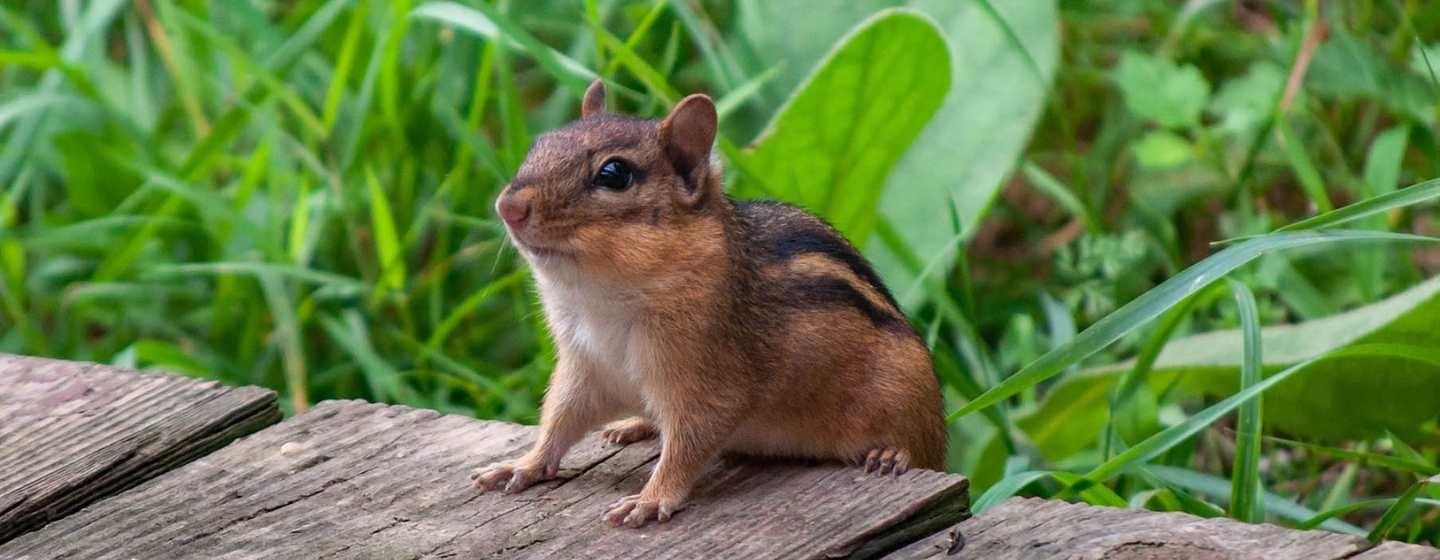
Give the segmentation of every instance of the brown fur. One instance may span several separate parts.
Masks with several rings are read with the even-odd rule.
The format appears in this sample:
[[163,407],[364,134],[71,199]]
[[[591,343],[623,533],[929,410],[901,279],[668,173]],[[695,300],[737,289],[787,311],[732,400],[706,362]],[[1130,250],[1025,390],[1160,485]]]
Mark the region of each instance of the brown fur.
[[[606,114],[603,88],[598,81],[585,95],[582,120],[540,137],[498,203],[503,217],[526,216],[510,223],[512,238],[533,267],[559,356],[542,410],[540,439],[532,451],[518,460],[476,470],[477,487],[515,491],[556,475],[561,456],[588,431],[613,421],[603,437],[622,444],[659,434],[662,444],[661,460],[641,493],[618,501],[608,517],[612,523],[636,526],[677,512],[704,466],[721,451],[867,462],[867,469],[901,474],[909,467],[942,469],[946,442],[940,396],[929,353],[867,263],[834,229],[801,210],[780,204],[733,201],[724,194],[718,166],[709,161],[716,123],[713,103],[705,96],[686,97],[662,122]],[[591,184],[600,166],[620,157],[637,171],[632,187],[617,192]]]

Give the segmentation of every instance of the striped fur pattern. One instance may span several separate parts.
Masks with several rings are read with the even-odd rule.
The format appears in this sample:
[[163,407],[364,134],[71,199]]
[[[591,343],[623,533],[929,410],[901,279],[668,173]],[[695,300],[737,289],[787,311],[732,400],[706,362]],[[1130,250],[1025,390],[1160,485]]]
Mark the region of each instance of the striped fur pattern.
[[[662,121],[632,119],[603,111],[603,87],[597,82],[587,94],[581,120],[540,137],[497,205],[520,252],[530,264],[557,350],[557,362],[541,411],[541,437],[530,453],[516,460],[478,469],[472,476],[481,490],[517,491],[556,475],[562,455],[587,432],[608,424],[601,436],[619,445],[659,435],[662,457],[642,492],[616,502],[608,518],[612,524],[638,527],[652,520],[664,521],[680,508],[696,478],[721,453],[845,460],[863,464],[868,470],[897,475],[912,467],[942,469],[946,441],[939,390],[927,350],[872,267],[832,226],[799,208],[774,202],[736,201],[724,194],[720,170],[709,154],[715,135],[715,109],[708,96],[688,96]],[[632,185],[622,190],[597,187],[597,175],[605,163],[618,160],[634,171]]]

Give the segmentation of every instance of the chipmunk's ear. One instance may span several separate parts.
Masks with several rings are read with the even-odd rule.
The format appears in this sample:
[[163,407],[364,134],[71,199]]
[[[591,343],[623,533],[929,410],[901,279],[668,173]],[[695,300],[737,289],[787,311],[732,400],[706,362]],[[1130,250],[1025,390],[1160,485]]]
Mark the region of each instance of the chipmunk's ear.
[[717,115],[714,103],[707,95],[695,94],[682,99],[660,124],[658,132],[661,145],[678,173],[685,181],[687,189],[698,199],[702,184],[706,182],[710,154],[717,132]]
[[605,92],[605,87],[602,80],[596,79],[587,89],[583,98],[581,116],[583,118],[598,114],[606,111]]

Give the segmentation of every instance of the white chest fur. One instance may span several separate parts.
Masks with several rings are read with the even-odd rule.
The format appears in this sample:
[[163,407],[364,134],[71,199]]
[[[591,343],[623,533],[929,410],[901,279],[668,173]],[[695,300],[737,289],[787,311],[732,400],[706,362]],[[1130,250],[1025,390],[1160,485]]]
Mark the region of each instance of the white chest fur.
[[651,348],[643,321],[643,309],[606,288],[548,281],[543,275],[537,275],[548,322],[556,342],[592,368],[592,374],[599,387],[621,402],[631,406],[643,406],[646,391],[644,380],[647,370],[653,367]]

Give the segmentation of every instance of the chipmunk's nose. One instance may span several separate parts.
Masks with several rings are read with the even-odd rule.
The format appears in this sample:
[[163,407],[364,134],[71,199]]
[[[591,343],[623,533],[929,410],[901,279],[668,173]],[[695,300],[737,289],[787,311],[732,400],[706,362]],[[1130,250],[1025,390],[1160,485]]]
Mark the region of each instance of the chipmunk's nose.
[[500,216],[510,228],[517,229],[524,226],[530,215],[530,205],[529,200],[511,193],[505,193],[497,202],[497,211]]

